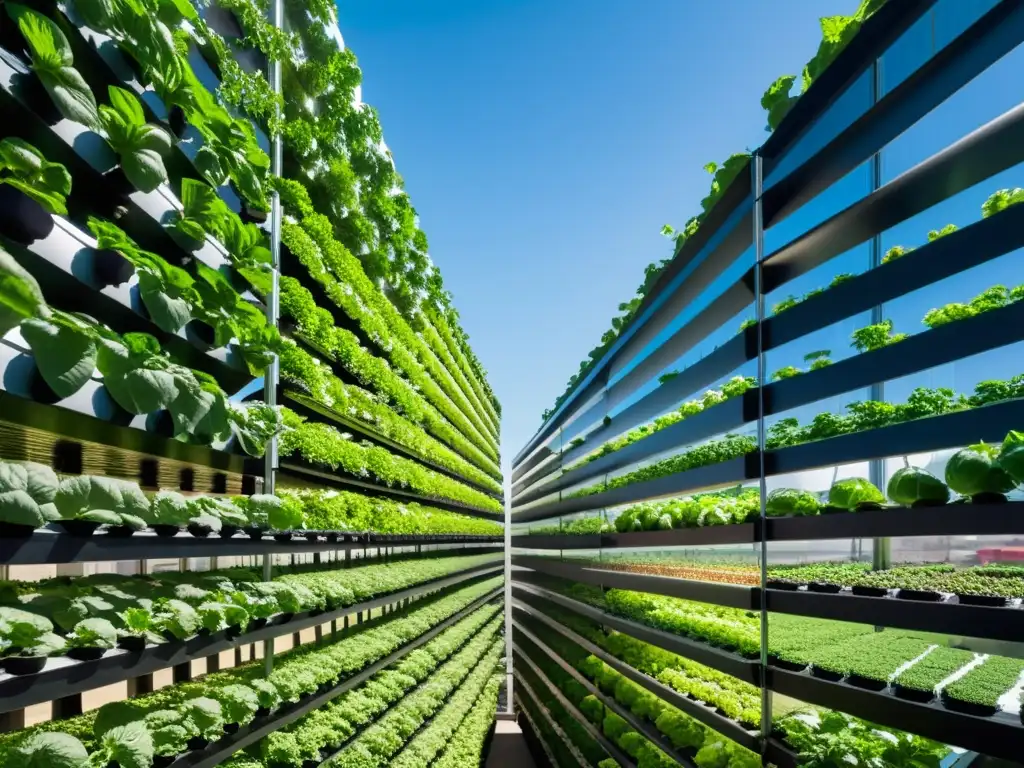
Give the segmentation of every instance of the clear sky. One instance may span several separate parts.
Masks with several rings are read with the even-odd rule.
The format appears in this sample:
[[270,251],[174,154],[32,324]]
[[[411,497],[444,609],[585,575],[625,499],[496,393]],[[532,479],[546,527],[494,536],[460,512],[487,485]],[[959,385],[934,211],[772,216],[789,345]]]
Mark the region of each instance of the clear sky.
[[668,255],[672,247],[658,232],[663,223],[681,224],[697,211],[711,179],[701,167],[760,144],[766,136],[760,96],[777,75],[799,72],[819,41],[818,16],[853,12],[857,0],[513,0],[425,2],[418,0],[347,0],[339,5],[340,26],[348,46],[356,53],[364,74],[363,99],[378,108],[385,133],[444,278],[503,408],[503,458],[506,464],[539,426],[540,417],[608,326],[618,304],[629,299],[641,281],[644,265]]

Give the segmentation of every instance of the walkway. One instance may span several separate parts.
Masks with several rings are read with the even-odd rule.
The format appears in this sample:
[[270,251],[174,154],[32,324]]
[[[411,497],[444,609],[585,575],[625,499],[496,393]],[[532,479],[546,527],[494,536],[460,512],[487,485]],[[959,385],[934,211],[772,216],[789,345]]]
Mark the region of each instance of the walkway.
[[488,756],[484,768],[536,768],[525,739],[518,724],[512,721],[498,720],[495,727],[495,732],[491,742]]

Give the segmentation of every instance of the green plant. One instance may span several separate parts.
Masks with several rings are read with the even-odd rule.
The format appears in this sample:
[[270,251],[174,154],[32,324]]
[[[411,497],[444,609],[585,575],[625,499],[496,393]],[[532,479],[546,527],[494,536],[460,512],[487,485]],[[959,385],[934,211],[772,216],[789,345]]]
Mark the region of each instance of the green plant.
[[949,490],[943,482],[926,471],[916,467],[907,466],[896,471],[891,477],[887,486],[887,496],[896,503],[905,506],[911,506],[917,503],[924,503],[945,504],[949,498]]
[[1024,189],[1020,188],[997,190],[985,200],[982,206],[982,217],[987,218],[1011,206],[1024,202]]
[[31,67],[50,96],[55,106],[63,117],[97,131],[101,129],[101,122],[94,95],[82,76],[75,68],[71,46],[64,34],[50,19],[24,6],[7,2],[6,7],[7,13],[16,23],[30,50],[31,56]]
[[887,250],[882,259],[882,264],[886,264],[899,258],[909,253],[914,249],[910,248],[906,248],[900,245],[896,245]]
[[890,318],[879,323],[855,330],[852,335],[853,341],[851,345],[862,353],[879,349],[906,339],[909,336],[905,333],[892,334],[893,323]]
[[855,510],[859,505],[884,503],[885,497],[875,486],[866,479],[854,477],[838,480],[832,484],[828,494],[829,505],[835,507],[849,511]]
[[63,165],[49,162],[34,146],[16,137],[8,137],[0,141],[0,184],[8,184],[34,200],[50,213],[63,215],[67,215],[66,198],[70,193],[72,184],[71,176]]
[[173,227],[187,239],[202,242],[208,233],[217,236],[223,236],[224,227],[229,211],[226,204],[212,187],[200,181],[186,178],[181,181],[181,200],[183,209],[174,221]]
[[95,648],[112,649],[117,645],[117,632],[111,622],[101,618],[89,618],[78,622],[66,637],[68,648]]
[[47,466],[31,462],[18,463],[10,462],[0,462],[0,522],[19,525],[26,525],[37,528],[59,518],[59,513],[53,503],[59,486],[59,481],[55,473]]
[[771,516],[793,516],[816,515],[820,509],[820,504],[814,495],[806,491],[782,488],[774,490],[768,495],[766,502],[766,515]]
[[1004,494],[1016,488],[1017,483],[997,462],[1000,450],[982,442],[957,451],[947,462],[945,472],[945,480],[950,489],[965,496],[971,496],[983,493]]
[[928,234],[928,241],[933,242],[938,239],[954,232],[959,228],[953,224],[948,224],[938,230],[931,230]]
[[142,192],[151,192],[167,181],[167,173],[162,159],[171,149],[171,137],[164,129],[152,124],[147,124],[141,104],[135,95],[125,89],[109,85],[108,92],[110,105],[99,105],[100,120],[110,145],[120,158],[122,171],[129,182]]
[[75,737],[65,733],[38,732],[28,738],[14,750],[9,765],[13,768],[37,768],[43,766],[51,766],[55,768],[90,768],[89,754],[83,744]]
[[781,369],[780,369],[772,374],[772,381],[779,381],[799,375],[804,372],[794,366],[787,366]]

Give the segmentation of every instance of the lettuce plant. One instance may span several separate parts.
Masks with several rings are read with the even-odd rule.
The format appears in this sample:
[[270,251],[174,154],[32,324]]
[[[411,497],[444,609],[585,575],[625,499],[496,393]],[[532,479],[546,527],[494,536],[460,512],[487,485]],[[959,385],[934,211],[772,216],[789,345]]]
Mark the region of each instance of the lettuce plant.
[[212,692],[213,696],[220,702],[225,722],[236,724],[245,724],[252,720],[256,711],[260,706],[259,696],[253,688],[245,685],[234,684],[219,687]]
[[38,203],[51,214],[67,215],[66,198],[70,193],[72,184],[71,176],[63,165],[49,162],[34,146],[16,137],[9,137],[0,141],[0,184],[6,184],[18,190]]
[[117,645],[117,631],[111,622],[101,618],[88,618],[77,623],[66,637],[68,648],[95,648],[112,649]]
[[79,475],[66,477],[61,481],[54,499],[55,506],[62,520],[83,520],[118,526],[128,526],[139,530],[146,526],[145,516],[149,507],[148,500],[136,484],[110,477]]
[[204,241],[207,234],[219,235],[223,228],[226,217],[229,211],[226,204],[213,188],[203,182],[187,178],[182,180],[181,197],[183,209],[174,220],[173,228],[188,240],[200,244]]
[[7,252],[0,248],[0,336],[17,327],[26,319],[35,317],[46,318],[51,315],[38,283],[32,275],[26,270]]
[[53,502],[57,493],[60,482],[52,469],[47,466],[31,462],[18,463],[10,462],[0,462],[0,522],[37,528],[53,520],[59,519],[60,514]]
[[111,148],[118,154],[125,177],[141,192],[151,192],[167,181],[167,173],[162,159],[171,149],[171,137],[162,127],[147,123],[141,104],[135,95],[122,88],[111,86],[107,89],[111,105],[99,105],[100,119]]
[[9,768],[41,768],[45,766],[55,768],[90,768],[92,764],[85,746],[76,738],[67,733],[55,732],[38,732],[23,741],[10,755]]
[[28,318],[21,325],[22,334],[32,351],[37,368],[46,383],[60,399],[69,397],[80,389],[88,382],[96,368],[98,331],[94,321],[87,317],[51,309],[47,318]]
[[197,633],[201,625],[200,617],[196,610],[189,604],[177,599],[168,599],[162,601],[157,605],[155,615],[155,625],[159,631],[169,633],[179,640],[183,640],[193,636]]
[[142,721],[134,721],[123,725],[116,726],[105,732],[100,740],[99,749],[93,752],[94,765],[107,765],[114,762],[121,768],[148,768],[152,766],[155,749],[151,732]]
[[182,706],[182,714],[195,725],[201,737],[211,741],[219,740],[223,735],[224,716],[220,702],[208,697],[198,697],[186,701]]
[[193,724],[180,713],[175,710],[156,710],[145,715],[143,722],[151,734],[153,742],[155,755],[172,757],[188,750],[188,740],[199,735]]
[[30,50],[31,56],[31,67],[50,96],[56,108],[63,117],[98,131],[102,127],[94,95],[82,76],[74,67],[74,60],[70,43],[56,24],[44,16],[24,6],[13,3],[6,3],[7,14],[16,22]]

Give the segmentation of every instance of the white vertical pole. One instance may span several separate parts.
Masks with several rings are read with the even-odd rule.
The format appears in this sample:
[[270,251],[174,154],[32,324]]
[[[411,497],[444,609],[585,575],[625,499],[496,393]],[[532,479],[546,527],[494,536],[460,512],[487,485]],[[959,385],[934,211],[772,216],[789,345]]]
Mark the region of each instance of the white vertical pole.
[[504,580],[505,641],[506,669],[506,714],[514,714],[513,695],[512,609],[511,564],[511,507],[509,494],[505,501],[504,530]]
[[[278,193],[275,189],[271,195],[271,231],[270,236],[271,258],[271,288],[266,300],[267,321],[275,327],[279,327],[280,301],[279,290],[280,252],[282,221],[281,201]],[[267,446],[265,456],[263,494],[274,494],[276,489],[276,472],[278,464],[278,442],[275,436]],[[275,354],[264,375],[264,401],[271,406],[277,406],[277,392],[279,381],[279,361]],[[271,174],[275,177],[281,176],[283,151],[281,134],[277,132],[271,136]],[[271,58],[269,77],[274,94],[280,98],[282,92],[282,62]],[[272,638],[264,641],[264,670],[268,676],[273,669],[274,642]],[[283,0],[274,0],[271,13],[273,26],[278,29],[283,28]],[[263,555],[263,581],[269,581],[272,577],[272,555]],[[280,106],[275,106],[275,118],[279,122],[281,118]]]

